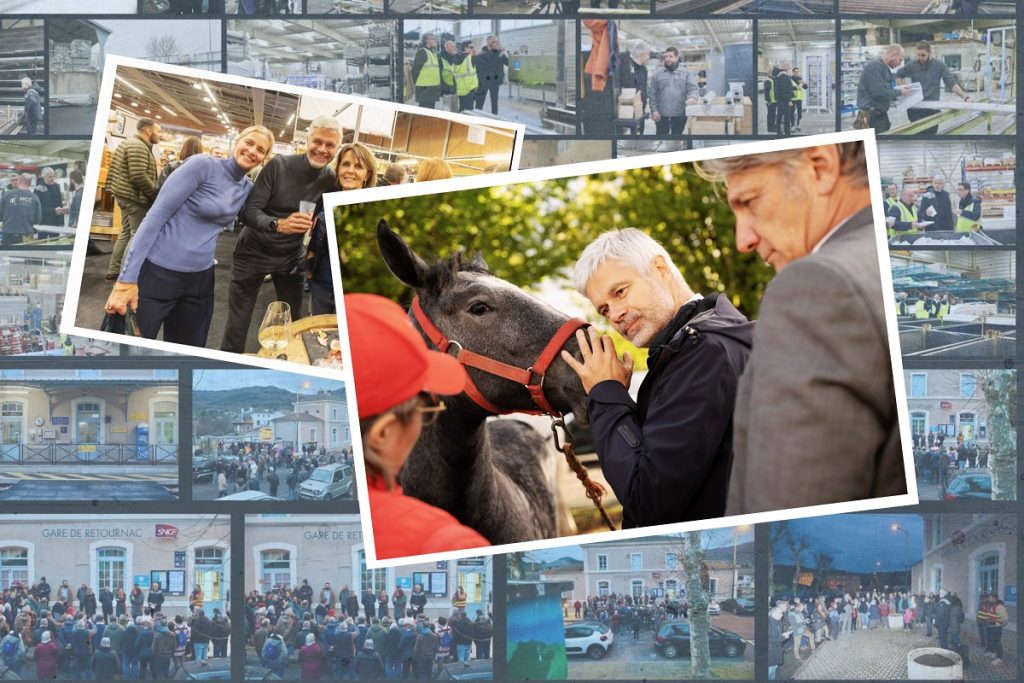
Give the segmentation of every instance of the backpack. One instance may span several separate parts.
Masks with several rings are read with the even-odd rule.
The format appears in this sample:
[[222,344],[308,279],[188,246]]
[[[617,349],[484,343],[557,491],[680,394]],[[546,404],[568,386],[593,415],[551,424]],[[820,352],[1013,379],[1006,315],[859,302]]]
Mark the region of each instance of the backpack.
[[440,634],[439,642],[440,648],[446,650],[450,650],[452,637],[450,628],[446,630]]
[[265,648],[265,653],[264,658],[268,661],[274,661],[278,659],[281,653],[280,640],[273,638],[268,638]]
[[4,658],[11,658],[16,655],[17,651],[16,641],[11,638],[4,638],[2,646],[2,653]]
[[187,646],[187,635],[184,628],[177,630],[177,646],[183,648]]

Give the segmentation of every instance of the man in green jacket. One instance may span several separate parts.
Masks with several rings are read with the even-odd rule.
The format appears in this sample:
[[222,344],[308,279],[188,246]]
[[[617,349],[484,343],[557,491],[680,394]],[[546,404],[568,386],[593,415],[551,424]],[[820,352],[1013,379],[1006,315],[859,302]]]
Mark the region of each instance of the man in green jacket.
[[120,272],[123,257],[130,242],[156,197],[157,166],[152,147],[160,141],[161,128],[159,124],[149,119],[140,119],[135,136],[120,143],[113,155],[107,177],[106,187],[114,196],[121,211],[121,230],[114,246],[105,280],[110,281],[116,280]]

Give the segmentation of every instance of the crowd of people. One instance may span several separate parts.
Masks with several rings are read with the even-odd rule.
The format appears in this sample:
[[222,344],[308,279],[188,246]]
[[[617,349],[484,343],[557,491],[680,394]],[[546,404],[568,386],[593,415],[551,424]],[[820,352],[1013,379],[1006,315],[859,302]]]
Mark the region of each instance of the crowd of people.
[[635,639],[639,639],[641,632],[645,630],[656,632],[665,621],[688,617],[689,606],[686,601],[667,598],[657,598],[647,595],[639,598],[611,593],[606,596],[589,596],[583,601],[577,600],[570,604],[567,600],[564,604],[564,617],[569,618],[570,606],[574,620],[596,621],[609,626],[617,636],[622,632],[631,633]]
[[[110,258],[105,280],[115,283],[104,308],[107,314],[125,315],[132,308],[142,337],[156,339],[162,328],[164,341],[206,347],[214,310],[214,276],[216,245],[221,233],[240,219],[243,226],[232,255],[225,332],[218,348],[233,353],[245,353],[254,310],[263,282],[272,280],[277,301],[287,302],[292,319],[335,312],[333,289],[322,200],[324,192],[374,187],[378,180],[378,162],[369,147],[357,142],[342,144],[343,131],[336,119],[324,115],[311,122],[304,153],[271,155],[276,136],[264,126],[252,125],[240,132],[227,159],[203,153],[201,140],[184,140],[178,163],[166,165],[161,183],[153,148],[161,141],[161,124],[151,119],[138,120],[136,134],[119,143],[111,158],[106,185],[121,211],[121,229]],[[427,159],[416,182],[452,176],[451,168],[443,159]],[[303,308],[304,291],[311,292],[309,311]],[[402,168],[391,174],[405,178]]]
[[409,593],[398,585],[391,593],[366,588],[360,593],[345,585],[338,591],[328,581],[317,593],[306,579],[301,585],[291,588],[276,587],[263,593],[251,591],[246,600],[247,643],[263,666],[282,677],[289,666],[298,665],[301,680],[340,679],[346,680],[405,679],[430,680],[448,662],[460,662],[468,666],[470,658],[489,660],[493,625],[490,615],[478,608],[473,616],[467,614],[467,595],[461,585],[451,597],[451,609],[448,615],[430,619],[425,612],[428,597],[419,583]]
[[458,111],[482,110],[489,95],[491,113],[497,116],[499,88],[503,82],[505,69],[508,65],[508,53],[502,46],[499,39],[493,35],[488,36],[479,52],[471,39],[457,43],[452,40],[445,41],[444,50],[439,49],[437,36],[433,33],[424,33],[414,57],[411,69],[416,105],[433,109],[444,95],[455,95],[458,100]]
[[[785,652],[791,653],[795,660],[801,661],[829,643],[851,637],[855,631],[893,628],[889,618],[897,616],[902,631],[924,626],[927,637],[935,637],[939,648],[953,650],[961,655],[966,666],[970,661],[969,650],[962,630],[967,619],[962,599],[955,593],[942,588],[936,593],[913,593],[905,591],[871,591],[833,595],[818,595],[806,601],[794,596],[792,600],[777,598],[770,611],[769,628],[769,678],[774,679],[778,668],[784,663]],[[983,594],[975,617],[979,644],[995,666],[1001,665],[1003,656],[1002,633],[1009,620],[1005,603],[995,594]]]
[[789,137],[794,132],[799,132],[803,116],[803,104],[807,97],[808,85],[804,82],[799,67],[793,67],[791,62],[786,61],[771,69],[770,76],[761,84],[767,111],[767,131],[781,137]]
[[943,441],[930,435],[926,441],[924,435],[914,434],[914,454],[915,468],[920,482],[940,486],[944,491],[956,472],[976,468],[987,468],[991,448],[986,445],[982,450],[976,443],[962,439],[956,446],[950,445],[943,447]]
[[226,444],[221,440],[209,454],[197,448],[193,455],[210,457],[211,479],[216,485],[218,497],[245,490],[261,491],[265,482],[270,496],[298,500],[298,486],[309,478],[317,467],[332,464],[353,464],[352,448],[347,447],[339,452],[328,453],[326,449],[303,444],[300,450],[280,444],[234,442]]
[[64,228],[65,216],[69,216],[69,225],[73,227],[77,224],[82,199],[83,175],[78,169],[72,170],[68,174],[72,196],[71,201],[65,206],[63,192],[60,184],[56,182],[56,173],[53,168],[45,167],[40,172],[39,182],[34,183],[34,176],[29,173],[15,173],[10,176],[7,189],[0,196],[0,222],[3,226],[2,233],[2,246],[8,246],[22,243],[26,238],[33,237],[43,240],[58,233],[46,227]]
[[958,200],[954,201],[945,189],[945,180],[940,176],[936,176],[920,195],[911,185],[904,185],[902,189],[894,183],[887,184],[885,201],[888,238],[925,232],[956,232],[967,233],[979,231],[983,228],[981,199],[973,195],[971,183],[961,182],[957,184]]
[[[166,595],[157,582],[147,592],[137,585],[127,592],[104,587],[97,592],[85,583],[74,589],[66,579],[54,590],[43,576],[34,586],[14,585],[0,593],[3,610],[0,616],[0,656],[3,666],[24,678],[42,679],[71,678],[78,680],[168,679],[189,660],[205,660],[209,657],[227,657],[231,628],[229,616],[218,608],[208,618],[202,588],[196,587],[190,595],[188,613],[171,615],[162,611]],[[25,667],[29,661],[36,667],[34,676]]]

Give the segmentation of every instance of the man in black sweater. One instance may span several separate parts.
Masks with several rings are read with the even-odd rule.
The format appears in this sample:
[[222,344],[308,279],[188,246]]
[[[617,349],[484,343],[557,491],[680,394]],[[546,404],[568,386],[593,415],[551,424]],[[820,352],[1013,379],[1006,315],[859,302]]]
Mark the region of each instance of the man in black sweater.
[[783,62],[773,80],[773,86],[777,108],[777,131],[780,137],[791,137],[793,121],[793,113],[794,83],[789,73],[792,65],[788,62]]
[[31,183],[31,176],[25,174],[18,177],[16,185],[4,192],[0,200],[0,222],[2,222],[2,247],[21,243],[26,235],[32,235],[35,231],[35,226],[41,222],[42,215],[40,202],[38,196],[28,189]]
[[332,117],[319,117],[311,123],[307,139],[307,152],[303,154],[276,156],[260,173],[241,213],[245,225],[233,253],[228,318],[220,350],[243,353],[260,287],[268,274],[272,277],[277,300],[289,303],[293,320],[302,317],[305,251],[302,240],[312,226],[313,213],[300,212],[300,202],[316,203],[323,193],[337,189],[335,172],[329,166],[342,139],[340,125]]
[[503,49],[497,36],[491,35],[486,38],[486,44],[481,53],[475,58],[475,62],[479,83],[476,96],[475,108],[482,110],[489,92],[491,112],[494,116],[498,114],[498,99],[499,89],[504,79],[504,70],[508,63],[507,52]]

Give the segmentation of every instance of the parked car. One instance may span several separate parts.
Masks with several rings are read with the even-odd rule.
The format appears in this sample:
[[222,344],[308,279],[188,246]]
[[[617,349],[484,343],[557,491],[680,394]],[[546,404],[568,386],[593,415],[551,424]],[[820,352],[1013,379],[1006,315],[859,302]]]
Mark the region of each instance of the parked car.
[[749,599],[740,597],[734,599],[730,598],[721,602],[720,606],[722,610],[728,611],[734,614],[743,616],[755,614],[755,602]]
[[604,657],[613,645],[614,634],[607,625],[597,622],[582,622],[571,624],[565,628],[565,641],[566,655],[570,656],[577,655],[585,655],[593,659],[598,660]]
[[215,472],[211,458],[205,456],[195,455],[192,460],[192,472],[193,482],[199,482],[205,480],[213,481]]
[[[654,647],[655,651],[670,659],[680,656],[689,656],[690,650],[690,623],[681,621],[664,623],[655,636]],[[714,627],[709,627],[709,647],[711,655],[715,656],[736,657],[742,656],[746,646],[745,642],[738,634]]]
[[963,473],[955,476],[948,484],[944,496],[944,500],[973,499],[992,500],[992,482],[991,475],[987,473]]
[[708,604],[707,613],[710,615],[720,615],[721,609],[719,603],[714,600],[710,600]]
[[486,660],[472,660],[467,663],[462,663],[456,662],[448,664],[442,667],[437,675],[436,680],[454,680],[458,681],[481,680],[493,680],[493,673],[492,660],[488,659]]
[[284,499],[271,496],[265,492],[249,490],[244,490],[221,498],[217,498],[218,501],[248,501],[252,502],[273,501],[279,501]]
[[[173,674],[172,680],[193,680],[197,681],[210,680],[230,680],[232,676],[230,658],[213,658],[203,661],[188,661]],[[244,680],[282,680],[269,669],[260,666],[247,666],[244,675]]]
[[352,466],[343,464],[331,464],[319,467],[314,470],[308,479],[301,483],[298,489],[299,499],[324,501],[344,497],[352,497],[354,478]]

